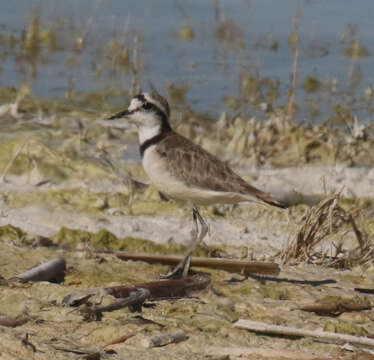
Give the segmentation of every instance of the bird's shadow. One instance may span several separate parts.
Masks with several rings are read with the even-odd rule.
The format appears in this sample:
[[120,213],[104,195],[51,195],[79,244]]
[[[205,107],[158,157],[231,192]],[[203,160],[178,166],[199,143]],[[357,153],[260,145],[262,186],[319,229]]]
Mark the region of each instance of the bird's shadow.
[[264,284],[269,281],[280,283],[286,283],[302,285],[320,286],[330,284],[336,283],[336,280],[332,279],[318,280],[300,280],[284,278],[275,277],[267,276],[263,276],[252,274],[250,274],[245,276],[241,279],[233,278],[227,281],[227,283],[232,283],[241,282],[246,280],[249,278],[256,280]]

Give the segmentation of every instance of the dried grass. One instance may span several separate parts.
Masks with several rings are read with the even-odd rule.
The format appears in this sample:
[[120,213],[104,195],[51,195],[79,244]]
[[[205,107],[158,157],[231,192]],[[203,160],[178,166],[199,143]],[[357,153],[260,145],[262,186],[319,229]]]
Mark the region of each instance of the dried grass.
[[[374,260],[374,245],[369,239],[368,235],[360,231],[354,218],[357,214],[356,210],[346,211],[337,204],[341,193],[336,193],[323,200],[318,204],[309,209],[302,224],[297,232],[295,237],[287,244],[281,255],[283,262],[295,264],[305,261],[316,264],[325,265],[340,268],[348,268],[357,265],[363,265]],[[354,233],[357,241],[357,246],[349,250],[343,249],[343,242],[336,246],[333,242],[334,248],[334,255],[330,251],[316,250],[317,246],[325,239],[344,231],[346,233],[347,227],[351,229]]]

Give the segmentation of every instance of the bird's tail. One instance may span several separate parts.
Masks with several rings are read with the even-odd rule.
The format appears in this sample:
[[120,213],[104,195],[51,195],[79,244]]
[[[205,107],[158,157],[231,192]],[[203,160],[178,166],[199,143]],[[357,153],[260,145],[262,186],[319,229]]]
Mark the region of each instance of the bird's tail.
[[289,205],[285,203],[278,200],[273,199],[271,200],[263,200],[265,203],[270,205],[275,206],[280,208],[285,209],[289,207]]
[[263,203],[284,209],[288,208],[289,206],[290,205],[280,200],[276,199],[271,195],[265,192],[258,190],[257,195],[256,193],[256,198],[262,202]]

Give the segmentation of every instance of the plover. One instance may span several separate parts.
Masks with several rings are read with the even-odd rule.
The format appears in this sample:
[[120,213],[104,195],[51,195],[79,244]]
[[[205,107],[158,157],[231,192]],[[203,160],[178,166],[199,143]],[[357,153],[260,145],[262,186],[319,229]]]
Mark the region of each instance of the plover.
[[208,226],[198,211],[197,205],[206,205],[220,203],[231,204],[254,201],[286,209],[287,205],[276,199],[269,194],[250,185],[232,170],[227,164],[188,139],[177,133],[171,128],[169,120],[170,110],[168,102],[153,89],[152,93],[141,93],[133,98],[128,108],[112,116],[106,120],[122,119],[137,125],[142,164],[150,180],[161,193],[168,198],[185,202],[191,206],[194,224],[191,245],[183,261],[174,268],[167,276],[171,277],[183,269],[182,275],[186,276],[189,269],[190,256],[208,232]]

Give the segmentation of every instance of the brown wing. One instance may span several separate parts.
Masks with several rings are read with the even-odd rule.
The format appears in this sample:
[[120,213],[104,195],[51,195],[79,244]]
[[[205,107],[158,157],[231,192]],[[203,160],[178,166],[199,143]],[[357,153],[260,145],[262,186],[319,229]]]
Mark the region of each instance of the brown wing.
[[213,155],[204,150],[203,148],[180,135],[173,132],[157,144],[157,151],[160,155],[168,159],[168,170],[175,176],[188,184],[204,189],[226,192],[235,192],[244,194],[248,194],[262,201],[275,206],[282,207],[287,206],[276,200],[266,193],[250,185],[239,176],[232,171],[228,165],[221,161]]

